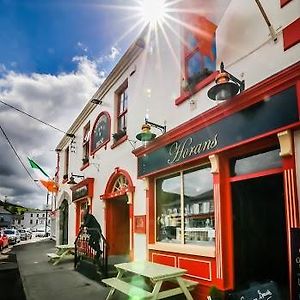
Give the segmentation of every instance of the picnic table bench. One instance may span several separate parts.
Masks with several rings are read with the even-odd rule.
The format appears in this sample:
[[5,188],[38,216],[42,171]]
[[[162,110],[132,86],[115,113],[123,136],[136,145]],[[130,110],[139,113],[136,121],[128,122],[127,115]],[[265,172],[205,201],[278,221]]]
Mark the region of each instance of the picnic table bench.
[[[135,299],[161,299],[180,294],[184,294],[187,300],[193,300],[189,290],[194,288],[198,283],[194,281],[181,278],[187,271],[184,269],[177,268],[145,261],[146,262],[136,262],[124,263],[115,265],[118,271],[117,276],[113,278],[103,279],[102,282],[111,287],[110,291],[106,298],[108,300],[113,294],[117,290]],[[149,291],[141,287],[136,286],[133,282],[128,281],[128,278],[123,276],[128,272],[140,276],[149,280],[153,285],[152,291]],[[177,284],[177,287],[170,286],[167,290],[161,290],[163,282],[172,282]]]
[[48,258],[49,256],[49,261],[54,263],[53,264],[53,265],[57,265],[59,263],[64,259],[74,255],[75,248],[74,244],[70,244],[72,245],[57,245],[56,247],[57,249],[55,253],[47,253]]

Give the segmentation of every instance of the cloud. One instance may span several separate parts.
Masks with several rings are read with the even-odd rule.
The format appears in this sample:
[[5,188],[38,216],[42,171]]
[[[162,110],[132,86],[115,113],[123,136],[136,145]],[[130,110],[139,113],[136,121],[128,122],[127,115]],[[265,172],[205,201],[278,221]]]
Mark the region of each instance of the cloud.
[[[96,62],[90,60],[85,56],[77,56],[72,59],[76,66],[75,71],[68,73],[61,73],[57,75],[32,73],[28,75],[7,70],[4,65],[0,65],[0,99],[7,103],[35,116],[60,129],[66,131],[105,78],[105,73],[98,70]],[[31,157],[41,165],[48,174],[54,175],[56,163],[56,154],[53,150],[64,134],[54,130],[13,110],[0,103],[0,124],[23,161],[33,176],[34,175],[27,161],[27,156]],[[45,203],[46,192],[36,186],[19,162],[0,131],[0,201],[7,194],[8,200],[14,203],[20,202],[24,206],[41,208]]]
[[109,55],[109,57],[111,60],[115,60],[120,54],[120,53],[119,49],[113,46],[112,46],[110,51],[111,51]]
[[120,49],[116,46],[112,46],[110,49],[109,54],[103,55],[96,59],[97,64],[101,65],[101,64],[109,62],[115,62],[117,58],[121,55],[121,53]]
[[88,47],[81,42],[79,42],[81,41],[77,42],[77,47],[85,52],[89,51],[88,50]]

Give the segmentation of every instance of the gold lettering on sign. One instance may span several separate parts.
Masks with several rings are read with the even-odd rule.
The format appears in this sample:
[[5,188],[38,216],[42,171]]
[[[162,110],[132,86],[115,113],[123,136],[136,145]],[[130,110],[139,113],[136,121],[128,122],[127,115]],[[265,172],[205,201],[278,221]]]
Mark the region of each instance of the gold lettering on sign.
[[172,164],[180,161],[188,157],[200,154],[208,150],[214,149],[218,144],[218,134],[214,134],[216,135],[211,139],[204,140],[199,143],[195,145],[193,143],[193,138],[191,137],[188,138],[182,142],[174,142],[171,146],[169,150],[170,159],[167,160],[168,164]]

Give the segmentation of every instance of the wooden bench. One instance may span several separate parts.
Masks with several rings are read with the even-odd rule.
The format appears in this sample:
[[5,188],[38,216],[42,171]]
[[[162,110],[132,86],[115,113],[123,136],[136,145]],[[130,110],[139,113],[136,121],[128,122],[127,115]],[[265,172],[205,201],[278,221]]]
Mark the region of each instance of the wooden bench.
[[[115,266],[119,272],[115,278],[103,279],[102,282],[111,287],[106,299],[109,300],[116,290],[137,299],[149,299],[153,300],[157,299],[161,299],[180,294],[184,294],[187,300],[193,300],[189,290],[196,286],[198,283],[194,281],[182,278],[188,270],[155,263],[147,261],[133,261],[133,262],[117,264]],[[153,284],[151,287],[153,292],[150,292],[146,289],[138,287],[129,281],[127,276],[123,277],[127,273],[136,275],[143,280],[149,281]],[[161,291],[162,284],[172,282],[178,286],[174,286],[167,284]]]
[[144,290],[129,283],[117,278],[109,278],[107,279],[103,279],[102,282],[111,287],[135,299],[149,299],[152,297],[152,293]]
[[56,259],[60,258],[60,256],[56,253],[47,253],[47,256],[51,259],[49,260]]
[[54,263],[52,264],[55,265],[62,261],[62,260],[72,256],[73,259],[74,251],[74,245],[58,245],[56,247],[57,249],[56,253],[47,253],[47,256],[50,258],[49,261]]

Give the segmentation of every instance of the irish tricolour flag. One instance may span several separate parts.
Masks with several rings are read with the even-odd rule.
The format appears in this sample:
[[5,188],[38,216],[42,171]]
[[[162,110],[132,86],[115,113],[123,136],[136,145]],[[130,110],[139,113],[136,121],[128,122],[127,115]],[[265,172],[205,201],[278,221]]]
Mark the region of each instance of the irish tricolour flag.
[[56,192],[58,191],[58,187],[57,185],[43,169],[35,162],[32,159],[28,158],[31,168],[32,167],[36,174],[38,179],[42,185],[44,187],[50,192]]

